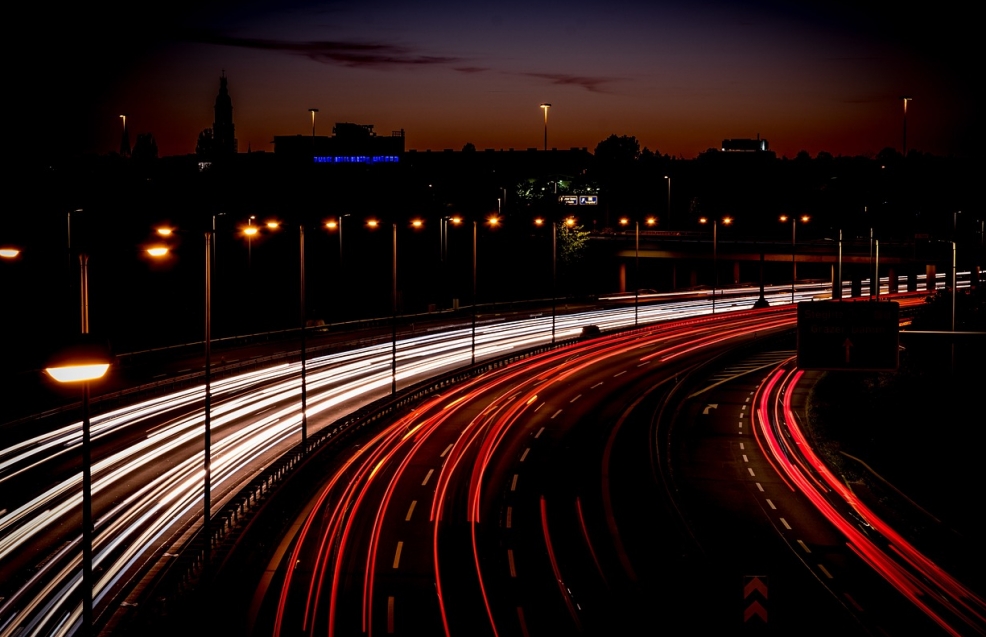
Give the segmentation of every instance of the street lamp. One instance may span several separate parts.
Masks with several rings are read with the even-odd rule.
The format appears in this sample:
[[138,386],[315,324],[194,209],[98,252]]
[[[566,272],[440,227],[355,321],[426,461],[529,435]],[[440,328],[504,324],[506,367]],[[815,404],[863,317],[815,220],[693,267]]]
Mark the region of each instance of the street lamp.
[[315,114],[320,110],[317,108],[309,108],[308,111],[311,112],[312,126],[312,130],[313,148],[314,150],[315,128]]
[[663,177],[667,180],[667,221],[668,219],[667,227],[669,231],[671,228],[671,178],[668,174]]
[[901,99],[903,103],[903,125],[902,148],[902,154],[906,159],[907,149],[906,143],[907,125],[906,126],[907,121],[906,119],[907,113],[907,105],[910,100],[911,102],[913,98],[909,96],[903,96],[899,99]]
[[[714,315],[715,311],[716,291],[718,287],[717,247],[717,219],[712,219],[711,221],[713,225],[713,247],[714,279],[712,299],[712,312]],[[722,223],[725,225],[729,225],[733,222],[732,218],[727,216],[722,219]],[[708,223],[709,219],[705,217],[700,217],[699,223],[704,224]]]
[[259,227],[252,224],[253,219],[255,219],[255,215],[251,215],[248,219],[248,225],[243,228],[243,234],[247,237],[248,247],[248,271],[251,267],[252,261],[252,238],[259,233]]
[[797,216],[780,215],[779,220],[784,223],[790,219],[792,226],[792,271],[791,294],[791,303],[795,303],[796,260],[795,256],[796,250],[796,224],[799,219],[802,223],[806,223],[810,221],[810,216],[806,215]]
[[548,110],[552,105],[549,103],[543,103],[539,105],[544,111],[544,150],[547,151],[547,128],[548,114]]
[[0,257],[7,259],[11,259],[15,258],[19,255],[20,251],[19,249],[11,246],[0,247]]
[[108,369],[109,361],[105,351],[86,338],[89,332],[88,311],[88,279],[87,275],[88,255],[80,253],[81,331],[83,338],[77,346],[67,350],[45,370],[57,382],[66,383],[81,382],[83,390],[82,453],[83,474],[82,483],[82,632],[87,635],[93,632],[93,562],[92,547],[93,541],[90,416],[89,412],[90,382],[103,377]]
[[[635,291],[634,314],[634,326],[638,325],[639,288],[639,221],[635,221],[635,271],[634,275]],[[620,218],[620,225],[628,225],[629,221],[627,218]]]

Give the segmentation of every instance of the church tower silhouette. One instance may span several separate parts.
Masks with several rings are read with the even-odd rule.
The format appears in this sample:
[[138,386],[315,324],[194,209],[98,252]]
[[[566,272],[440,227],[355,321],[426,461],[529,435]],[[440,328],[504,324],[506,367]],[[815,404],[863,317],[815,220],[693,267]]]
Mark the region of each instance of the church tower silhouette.
[[214,109],[215,117],[213,127],[213,136],[214,152],[217,157],[232,155],[237,152],[237,146],[233,121],[231,99],[228,91],[227,80],[224,69],[220,78],[220,88],[215,103]]

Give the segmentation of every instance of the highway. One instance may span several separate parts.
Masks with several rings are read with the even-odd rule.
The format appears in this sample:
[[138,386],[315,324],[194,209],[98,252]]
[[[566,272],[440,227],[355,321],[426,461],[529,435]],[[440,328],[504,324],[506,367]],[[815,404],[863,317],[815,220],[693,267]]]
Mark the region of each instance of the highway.
[[[106,623],[120,605],[136,603],[144,577],[186,547],[201,527],[202,501],[202,386],[92,416],[94,445],[93,486],[96,536],[94,553],[97,577],[95,592],[97,623]],[[76,633],[80,619],[80,477],[77,465],[80,423],[69,421],[39,433],[18,427],[0,453],[0,564],[4,575],[0,590],[0,634],[54,635]],[[213,382],[212,502],[218,507],[271,462],[298,444],[300,437],[299,364],[286,364]],[[309,360],[308,367],[308,420],[312,433],[330,426],[347,413],[388,394],[392,378],[390,344],[386,344]],[[472,332],[462,328],[402,340],[397,347],[397,380],[400,386],[467,364],[471,356]],[[587,323],[610,331],[641,323],[703,316],[711,310],[708,297],[632,307],[626,306],[558,318],[555,335],[561,341],[576,337]],[[477,361],[550,342],[551,317],[477,327],[475,343]],[[717,300],[717,313],[728,313],[748,309],[757,295],[731,295]],[[766,291],[773,306],[790,301],[790,286]],[[826,286],[802,286],[796,300],[815,298]]]

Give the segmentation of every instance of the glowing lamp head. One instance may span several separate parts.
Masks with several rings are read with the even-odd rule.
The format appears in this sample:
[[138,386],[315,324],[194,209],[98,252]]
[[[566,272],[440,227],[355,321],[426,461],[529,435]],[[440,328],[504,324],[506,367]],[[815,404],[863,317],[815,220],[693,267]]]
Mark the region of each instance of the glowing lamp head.
[[379,222],[375,219],[371,219],[366,222],[368,227],[372,229],[374,229],[378,227],[379,226]]
[[252,237],[258,234],[259,230],[256,226],[249,225],[243,229],[243,233],[248,237]]
[[417,229],[423,227],[423,221],[419,219],[414,219],[416,220],[412,220],[411,224],[413,228]]
[[462,218],[458,216],[454,216],[450,218],[450,220],[454,225],[458,225],[462,223]]
[[565,225],[569,227],[573,227],[575,225],[576,221],[574,217],[570,217],[564,220]]
[[77,341],[63,348],[53,356],[45,368],[45,372],[52,378],[61,383],[85,382],[99,379],[105,375],[110,365],[111,361],[108,344],[92,337],[87,333],[79,336]]
[[491,227],[495,227],[496,226],[500,223],[500,219],[496,216],[492,216],[488,218],[488,223]]
[[539,217],[534,219],[534,224],[537,226],[542,226],[544,223],[544,219]]
[[701,224],[707,224],[709,220],[705,217],[701,217],[697,220]]
[[173,229],[169,227],[160,227],[156,229],[156,233],[160,236],[167,237],[173,235]]
[[624,225],[624,226],[629,224],[629,219],[628,219],[624,217],[619,220],[620,225]]
[[733,221],[734,220],[730,217],[724,217],[721,222],[725,225],[730,225]]
[[326,222],[326,227],[330,230],[335,230],[338,226],[338,222],[334,220],[331,220]]
[[279,228],[280,224],[281,223],[275,220],[271,220],[266,223],[267,228],[273,230],[275,230]]
[[157,258],[163,257],[167,255],[170,249],[166,246],[153,246],[148,248],[147,248],[146,252],[151,256]]
[[13,259],[19,255],[20,251],[19,249],[11,247],[4,247],[0,249],[0,257],[9,259]]
[[810,216],[808,215],[802,215],[800,219],[803,223],[807,223],[810,219]]
[[779,220],[779,221],[784,222],[788,221],[789,217],[786,215],[780,215]]
[[646,220],[646,224],[649,226],[653,226],[656,225],[657,221],[655,217],[648,217]]

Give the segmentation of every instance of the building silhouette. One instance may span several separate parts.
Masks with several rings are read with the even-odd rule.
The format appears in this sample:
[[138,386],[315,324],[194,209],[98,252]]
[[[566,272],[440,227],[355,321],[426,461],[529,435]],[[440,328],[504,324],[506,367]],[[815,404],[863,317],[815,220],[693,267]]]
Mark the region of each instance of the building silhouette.
[[233,110],[227,84],[227,78],[223,70],[220,80],[220,86],[214,108],[215,117],[213,125],[213,152],[216,157],[220,157],[234,155],[237,151],[237,142],[235,138],[235,130],[233,120]]

